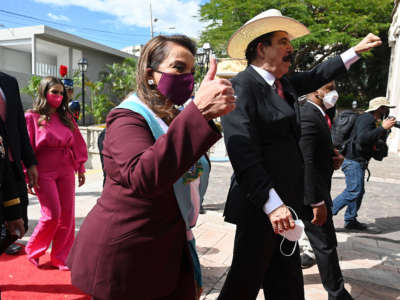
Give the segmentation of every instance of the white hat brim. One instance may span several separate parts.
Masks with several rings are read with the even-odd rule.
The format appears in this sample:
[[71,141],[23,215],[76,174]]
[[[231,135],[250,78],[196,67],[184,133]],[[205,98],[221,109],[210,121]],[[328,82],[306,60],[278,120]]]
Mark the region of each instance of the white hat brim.
[[245,52],[249,43],[258,37],[267,33],[277,31],[282,31],[287,32],[290,40],[301,37],[310,33],[307,27],[295,19],[283,16],[270,16],[247,23],[240,28],[233,34],[228,43],[227,50],[228,55],[233,58],[237,58],[241,59],[245,58]]
[[384,105],[377,105],[379,106],[374,106],[370,108],[369,108],[364,112],[369,112],[374,111],[378,109],[383,106],[391,109],[394,108],[396,108],[396,106]]

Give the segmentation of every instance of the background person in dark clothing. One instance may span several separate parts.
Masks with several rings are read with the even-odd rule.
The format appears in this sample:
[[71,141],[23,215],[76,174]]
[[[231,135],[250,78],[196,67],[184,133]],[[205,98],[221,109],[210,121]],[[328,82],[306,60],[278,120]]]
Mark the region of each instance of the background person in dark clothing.
[[106,128],[104,128],[99,135],[97,141],[99,152],[101,163],[102,168],[103,172],[103,185],[104,187],[106,176],[106,174],[104,170],[104,160],[102,152],[103,150],[103,144],[105,137],[106,132]]
[[7,228],[9,235],[21,237],[25,234],[24,222],[22,216],[21,204],[18,193],[15,174],[13,168],[12,168],[8,158],[8,149],[3,121],[0,118],[0,223],[6,225],[4,228],[2,225],[2,238],[3,236],[3,229]]
[[22,216],[21,203],[18,194],[15,175],[8,158],[8,146],[6,142],[6,138],[4,126],[2,119],[0,117],[0,256],[6,246],[7,247],[10,242],[14,241],[17,237],[21,238],[25,233],[24,222],[21,216]]
[[[344,191],[333,200],[332,215],[336,215],[343,207],[347,206],[344,218],[345,222],[345,229],[354,230],[363,230],[367,229],[367,225],[359,222],[357,219],[357,213],[361,205],[363,196],[365,192],[364,183],[365,170],[371,157],[382,161],[382,154],[381,147],[386,148],[386,139],[390,129],[395,125],[396,121],[394,118],[387,119],[390,108],[394,108],[385,97],[379,97],[372,99],[369,103],[369,108],[361,115],[357,118],[351,133],[351,141],[346,146],[343,152],[345,159],[342,165],[342,169],[346,178],[346,187]],[[376,124],[381,122],[381,126]]]
[[[330,193],[332,176],[334,169],[339,169],[340,165],[343,161],[343,156],[334,148],[330,131],[331,123],[330,119],[326,112],[327,108],[333,107],[337,101],[338,95],[335,89],[335,83],[332,81],[314,92],[308,95],[308,100],[300,107],[301,125],[301,136],[299,144],[304,158],[304,164],[305,176],[304,180],[305,186],[304,200],[305,204],[312,207],[314,217],[312,222],[304,218],[305,232],[314,251],[322,283],[329,296],[328,300],[349,300],[353,299],[344,286],[344,282],[336,249],[337,245],[335,230],[330,209],[332,205],[332,201]],[[301,258],[303,267],[303,254]]]
[[[27,213],[28,199],[26,181],[23,173],[22,162],[26,168],[29,181],[29,189],[37,186],[38,179],[37,162],[29,140],[24,113],[20,97],[19,87],[16,79],[4,73],[0,72],[0,115],[4,123],[8,141],[11,165],[15,173],[19,195],[21,202],[22,215],[26,232],[28,228],[28,217]],[[22,248],[14,243],[5,251],[9,254],[15,254]]]

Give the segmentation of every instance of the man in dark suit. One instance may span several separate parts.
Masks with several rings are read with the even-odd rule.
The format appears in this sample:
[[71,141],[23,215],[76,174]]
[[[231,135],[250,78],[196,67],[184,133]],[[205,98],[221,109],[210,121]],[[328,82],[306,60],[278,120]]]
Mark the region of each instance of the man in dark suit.
[[[9,145],[11,165],[15,171],[17,178],[17,186],[20,196],[22,207],[22,215],[24,222],[25,230],[28,230],[28,218],[27,214],[28,198],[26,185],[21,162],[25,165],[29,179],[29,188],[37,187],[38,174],[36,166],[37,162],[32,149],[27,131],[23,108],[21,102],[18,84],[15,78],[4,73],[0,72],[0,114],[4,121],[7,138]],[[9,254],[18,252],[20,248],[14,244],[7,251]]]
[[[0,241],[2,251],[3,249],[3,243],[7,243],[8,235],[21,237],[25,234],[24,222],[21,216],[22,215],[21,208],[21,203],[18,194],[16,183],[16,177],[13,169],[11,166],[8,156],[8,145],[6,139],[5,127],[2,119],[0,117],[0,225],[1,236]],[[1,250],[0,254],[2,254]]]
[[331,123],[329,116],[324,111],[334,106],[338,97],[334,82],[332,81],[314,92],[308,95],[307,100],[300,108],[301,124],[301,130],[300,147],[303,155],[305,176],[304,180],[305,186],[304,201],[305,205],[312,207],[314,218],[310,221],[304,218],[305,231],[315,255],[322,283],[327,292],[329,300],[349,300],[353,299],[344,287],[344,282],[340,267],[336,249],[337,245],[336,235],[331,213],[332,201],[330,193],[331,187],[331,180],[334,169],[338,169],[343,161],[343,156],[334,148],[330,131]]
[[[345,73],[350,64],[359,58],[357,54],[380,44],[380,39],[371,34],[355,47],[340,56],[331,59],[307,72],[295,73],[289,77],[283,76],[288,72],[293,49],[290,40],[308,33],[307,28],[296,20],[282,16],[278,10],[269,10],[252,19],[239,29],[230,39],[227,51],[232,58],[247,58],[248,67],[231,80],[237,97],[237,108],[228,115],[222,118],[225,142],[234,173],[224,213],[225,221],[237,224],[232,264],[218,300],[246,300],[255,299],[262,285],[266,299],[278,299],[293,300],[304,299],[304,289],[298,247],[292,256],[283,256],[280,251],[282,236],[278,234],[291,230],[294,226],[294,222],[287,206],[311,219],[313,211],[303,205],[304,173],[302,155],[299,146],[300,131],[297,104],[298,96],[314,91],[340,74]],[[283,251],[288,252],[286,245],[291,243],[284,242]]]

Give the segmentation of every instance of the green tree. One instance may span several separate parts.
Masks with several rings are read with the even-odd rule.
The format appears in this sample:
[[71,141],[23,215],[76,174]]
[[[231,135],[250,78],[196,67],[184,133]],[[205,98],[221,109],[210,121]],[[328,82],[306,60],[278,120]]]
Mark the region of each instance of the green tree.
[[106,65],[106,70],[100,74],[100,79],[104,84],[106,89],[109,89],[111,93],[116,99],[117,102],[119,102],[128,95],[128,94],[136,89],[136,76],[137,60],[133,58],[127,58],[121,63],[115,63],[111,65]]
[[92,115],[96,124],[103,123],[108,113],[115,105],[110,99],[109,95],[104,92],[104,83],[100,81],[93,82],[88,80],[85,85],[90,88],[90,92],[91,98],[90,105],[85,105],[85,109],[88,113]]
[[[106,65],[105,70],[100,73],[98,81],[90,81],[85,76],[85,87],[90,88],[90,104],[85,106],[85,112],[93,116],[95,123],[100,123],[104,122],[108,112],[126,97],[131,92],[135,90],[136,86],[136,72],[137,60],[132,58],[127,58],[121,63],[115,63],[110,65]],[[82,79],[81,74],[78,70],[73,76],[74,84],[77,87],[82,88]],[[81,93],[75,95],[76,100],[81,97]]]
[[[243,24],[262,11],[272,8],[279,8],[283,15],[291,17],[305,24],[310,29],[311,34],[293,41],[296,51],[293,68],[299,70],[308,69],[330,56],[338,54],[356,43],[369,32],[379,35],[385,43],[387,39],[387,31],[390,25],[393,6],[392,0],[303,0],[210,0],[210,2],[201,6],[200,13],[201,20],[208,22],[208,25],[201,35],[201,42],[208,41],[219,56],[226,56],[225,50],[230,37]],[[362,63],[357,64],[347,77],[340,79],[338,83],[341,94],[348,98],[351,94],[359,100],[364,103],[377,94],[385,94],[387,81],[390,52],[386,45],[364,55]]]
[[32,97],[32,101],[33,100],[37,97],[39,85],[42,78],[40,76],[34,75],[33,75],[29,81],[27,86],[21,88],[21,93],[27,94],[28,95]]

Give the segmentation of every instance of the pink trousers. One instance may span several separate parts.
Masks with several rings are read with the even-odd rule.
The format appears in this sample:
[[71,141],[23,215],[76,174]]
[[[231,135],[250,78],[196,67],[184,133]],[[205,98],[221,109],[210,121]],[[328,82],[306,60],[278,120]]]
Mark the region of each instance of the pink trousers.
[[51,264],[57,267],[64,266],[68,255],[74,241],[75,221],[74,207],[75,203],[75,180],[74,171],[70,157],[62,150],[53,150],[49,151],[45,151],[37,156],[38,164],[39,178],[38,183],[40,188],[36,191],[41,207],[41,217],[25,249],[29,258],[38,258],[44,254],[52,241],[51,258]]

